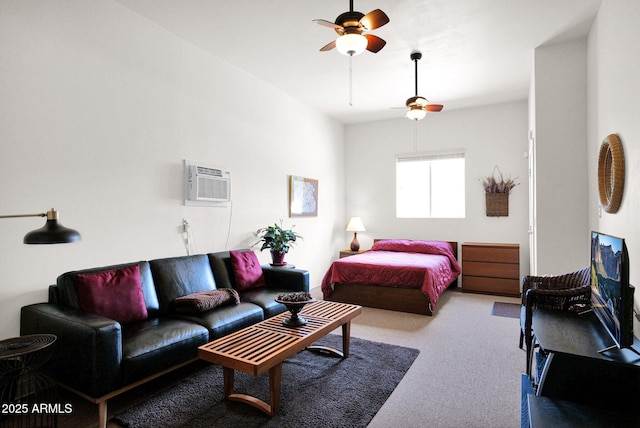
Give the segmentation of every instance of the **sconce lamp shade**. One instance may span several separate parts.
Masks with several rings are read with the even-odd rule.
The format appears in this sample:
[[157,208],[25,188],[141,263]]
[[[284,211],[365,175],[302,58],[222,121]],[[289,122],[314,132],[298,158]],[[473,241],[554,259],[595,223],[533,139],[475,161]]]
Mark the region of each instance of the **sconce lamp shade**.
[[351,217],[346,228],[346,231],[354,231],[354,237],[350,245],[351,251],[359,251],[360,245],[357,239],[357,232],[366,230],[362,221],[360,217]]
[[23,240],[24,244],[47,244],[70,243],[80,241],[81,237],[80,233],[75,230],[62,226],[58,221],[58,213],[54,208],[46,213],[32,214],[8,215],[2,215],[0,218],[35,217],[47,217],[47,221],[45,225],[40,228],[27,233]]

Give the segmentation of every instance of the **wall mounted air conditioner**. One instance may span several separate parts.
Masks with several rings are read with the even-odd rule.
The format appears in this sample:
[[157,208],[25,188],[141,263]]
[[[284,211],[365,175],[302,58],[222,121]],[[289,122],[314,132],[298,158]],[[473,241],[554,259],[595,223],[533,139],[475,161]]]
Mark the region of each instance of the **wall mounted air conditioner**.
[[229,170],[222,167],[200,164],[195,164],[185,161],[185,204],[192,202],[203,204],[212,203],[225,203],[230,201],[231,197],[231,174]]

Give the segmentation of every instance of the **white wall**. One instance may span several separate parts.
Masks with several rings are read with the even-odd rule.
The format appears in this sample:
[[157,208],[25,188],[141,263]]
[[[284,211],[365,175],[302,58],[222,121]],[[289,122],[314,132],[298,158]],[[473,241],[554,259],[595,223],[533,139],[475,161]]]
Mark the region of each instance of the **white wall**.
[[[187,254],[181,235],[182,218],[190,220],[198,253],[245,247],[254,242],[253,231],[282,218],[306,238],[289,253],[288,260],[310,271],[312,286],[318,285],[333,255],[343,246],[344,196],[343,126],[246,73],[202,51],[115,3],[101,0],[82,0],[65,2],[4,0],[0,7],[0,214],[43,212],[54,206],[61,212],[61,223],[82,232],[82,243],[47,246],[22,245],[23,234],[42,225],[44,220],[33,218],[0,220],[0,310],[4,321],[0,327],[0,338],[19,335],[19,307],[46,300],[47,287],[64,271],[130,261]],[[231,168],[233,206],[228,208],[183,206],[183,158]],[[319,179],[319,217],[288,219],[288,175],[298,175]],[[259,253],[262,261],[268,261],[268,253]]]
[[589,261],[589,236],[587,222],[588,183],[587,179],[586,70],[586,40],[581,40],[536,48],[534,66],[535,98],[532,128],[535,136],[536,180],[535,184],[537,249],[537,273],[543,275],[566,273],[586,267]]
[[[346,186],[346,216],[361,216],[368,231],[357,234],[362,248],[369,248],[374,238],[435,239],[453,241],[516,243],[520,245],[521,273],[528,274],[529,258],[527,229],[528,215],[527,141],[527,101],[487,106],[481,108],[447,111],[431,114],[417,123],[418,151],[464,148],[466,152],[466,219],[397,219],[395,215],[395,154],[414,151],[414,123],[405,118],[346,126],[345,168]],[[495,165],[521,183],[510,193],[509,217],[486,217],[484,191],[481,185],[481,178],[492,173]],[[347,236],[344,242],[345,249],[349,241]]]
[[[630,280],[636,286],[635,299],[635,310],[640,312],[640,230],[640,223],[637,218],[640,208],[640,119],[640,106],[637,101],[640,90],[640,57],[637,52],[640,41],[640,28],[637,24],[640,19],[640,4],[635,0],[603,0],[588,40],[588,138],[589,228],[625,238],[631,259]],[[626,161],[624,194],[619,211],[614,214],[598,211],[599,200],[597,190],[597,167],[599,148],[606,135],[617,133],[622,142]],[[635,334],[640,337],[640,326],[636,323]]]

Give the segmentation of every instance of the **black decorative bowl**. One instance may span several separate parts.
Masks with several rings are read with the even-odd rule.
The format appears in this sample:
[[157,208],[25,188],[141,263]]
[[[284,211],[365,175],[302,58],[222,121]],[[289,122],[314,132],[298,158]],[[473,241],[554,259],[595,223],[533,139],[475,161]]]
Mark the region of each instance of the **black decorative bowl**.
[[303,308],[306,304],[311,303],[316,301],[315,297],[307,300],[301,301],[290,301],[278,299],[275,299],[276,302],[285,305],[287,309],[291,314],[291,316],[283,319],[283,324],[287,326],[294,327],[305,325],[308,321],[302,317],[299,316],[299,313]]

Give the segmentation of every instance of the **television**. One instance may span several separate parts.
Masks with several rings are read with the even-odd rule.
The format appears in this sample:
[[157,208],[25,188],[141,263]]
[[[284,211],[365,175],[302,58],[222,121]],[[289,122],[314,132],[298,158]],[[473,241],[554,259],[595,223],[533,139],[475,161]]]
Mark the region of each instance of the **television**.
[[633,303],[634,287],[629,284],[629,258],[624,239],[593,231],[591,235],[591,301],[592,309],[615,342],[614,346],[601,350],[601,352],[614,348],[630,348],[634,342],[633,325]]

